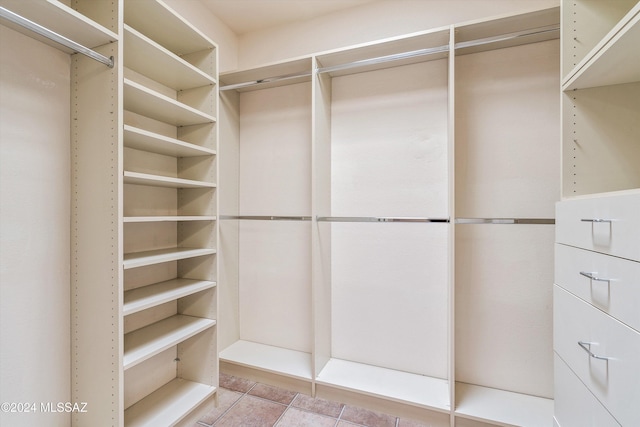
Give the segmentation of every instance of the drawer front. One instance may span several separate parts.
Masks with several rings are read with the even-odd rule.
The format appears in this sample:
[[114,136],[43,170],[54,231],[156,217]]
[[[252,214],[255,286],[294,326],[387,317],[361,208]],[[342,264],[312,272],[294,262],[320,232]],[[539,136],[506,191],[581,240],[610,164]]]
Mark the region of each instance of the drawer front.
[[564,360],[580,379],[616,419],[622,426],[640,426],[640,350],[640,334],[555,284],[554,289],[554,350]]
[[555,380],[554,397],[554,419],[557,426],[564,427],[620,427],[620,425],[588,389],[584,385],[560,357],[556,353],[554,361],[554,376]]
[[565,244],[638,261],[640,261],[640,217],[637,213],[640,209],[640,194],[618,196],[605,196],[597,198],[569,200],[560,202],[556,205],[556,242]]
[[556,243],[555,252],[555,283],[640,332],[640,263]]

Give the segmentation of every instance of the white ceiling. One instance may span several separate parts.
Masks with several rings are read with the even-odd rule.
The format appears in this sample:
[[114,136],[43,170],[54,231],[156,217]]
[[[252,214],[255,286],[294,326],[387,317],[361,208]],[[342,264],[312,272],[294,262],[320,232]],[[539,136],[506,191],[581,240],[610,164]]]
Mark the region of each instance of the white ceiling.
[[227,25],[238,35],[291,22],[308,20],[315,17],[367,3],[374,0],[201,0],[201,2]]

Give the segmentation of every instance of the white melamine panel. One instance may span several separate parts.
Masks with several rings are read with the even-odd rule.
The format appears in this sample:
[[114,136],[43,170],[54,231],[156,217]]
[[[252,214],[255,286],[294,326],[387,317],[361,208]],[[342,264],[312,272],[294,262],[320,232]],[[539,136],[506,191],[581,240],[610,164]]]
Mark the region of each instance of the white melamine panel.
[[448,224],[372,223],[334,223],[331,230],[332,284],[332,357],[439,378],[447,378],[448,262]]
[[220,352],[220,359],[223,361],[258,369],[308,381],[312,379],[311,356],[309,352],[298,351],[249,341],[240,340]]
[[203,156],[215,154],[215,150],[194,144],[182,141],[132,126],[124,125],[124,146],[137,149],[176,157]]
[[202,248],[189,248],[178,247],[174,248],[162,249],[123,254],[123,265],[124,269],[134,268],[190,258],[207,255],[211,255],[216,253],[216,249]]
[[640,209],[640,193],[636,192],[611,194],[600,197],[566,200],[557,205],[557,227],[556,242],[634,260],[640,261],[640,219],[637,214]]
[[[640,312],[638,308],[640,304],[640,263],[564,245],[558,244],[555,248],[555,283],[636,330],[640,331]],[[591,275],[592,279],[584,275]]]
[[124,174],[124,182],[128,184],[133,184],[174,188],[212,188],[217,187],[215,183],[170,177],[127,171]]
[[[586,386],[611,413],[622,426],[640,425],[640,411],[637,404],[640,399],[640,361],[637,356],[640,352],[640,334],[559,287],[554,285],[554,350],[569,366]],[[586,349],[580,346],[578,342],[582,342]],[[608,360],[597,359],[594,355]]]
[[563,53],[562,75],[565,80],[569,78],[582,68],[587,61],[591,59],[594,54],[598,53],[609,38],[617,32],[611,32],[619,23],[622,18],[630,11],[638,0],[617,0],[604,2],[600,0],[564,0],[562,16],[563,36]]
[[126,427],[140,427],[152,425],[163,425],[174,426],[200,404],[215,393],[216,387],[176,378],[125,411],[124,418]]
[[239,202],[241,215],[309,215],[311,208],[311,87],[309,83],[298,84],[244,93],[240,94],[240,153]]
[[[0,347],[0,402],[38,402],[54,402],[71,400],[70,279],[70,159],[70,60],[68,55],[0,25],[0,51],[2,55],[0,66],[0,237]],[[72,422],[68,413],[9,413],[1,411],[0,425],[22,427],[37,424],[59,427],[67,426]]]
[[172,347],[143,362],[127,370],[124,376],[124,406],[125,410],[151,393],[176,378],[176,362],[177,352],[176,347]]
[[563,360],[556,354],[554,358],[554,365],[555,385],[554,392],[555,414],[554,418],[560,427],[620,427],[620,425],[571,370]]
[[[457,382],[456,387],[456,416],[462,416],[477,420],[486,421],[502,426],[535,427],[546,427],[550,425],[553,413],[553,400],[549,398],[543,398],[491,388],[477,386]],[[456,426],[460,425],[457,420]],[[470,423],[469,427],[474,426]]]
[[448,217],[447,80],[447,60],[439,60],[424,63],[334,78],[332,82],[331,129],[332,216],[399,216]]
[[242,221],[239,230],[239,261],[240,339],[305,352],[311,352],[311,231],[309,222],[265,221]]
[[640,82],[570,91],[562,93],[562,112],[563,118],[562,141],[563,172],[562,191],[565,198],[591,194],[640,188],[640,170],[637,166],[640,159],[640,146],[637,142],[640,131],[640,121],[638,117],[640,110]]
[[123,304],[123,314],[124,316],[180,298],[214,287],[217,283],[209,281],[178,278],[135,289],[124,293]]
[[456,379],[461,382],[545,397],[553,397],[552,354],[552,298],[554,227],[550,225],[510,225],[470,224],[456,226],[455,272],[456,276],[456,329],[455,333],[456,355]]
[[640,2],[621,20],[591,53],[586,59],[589,59],[570,80],[563,86],[564,90],[628,83],[640,80],[640,61],[636,55],[631,54],[640,42]]
[[558,96],[559,84],[559,41],[550,41],[456,57],[455,120],[456,148],[456,217],[494,218],[498,217],[553,218],[555,202],[560,199],[560,151],[557,147],[560,136],[560,101]]

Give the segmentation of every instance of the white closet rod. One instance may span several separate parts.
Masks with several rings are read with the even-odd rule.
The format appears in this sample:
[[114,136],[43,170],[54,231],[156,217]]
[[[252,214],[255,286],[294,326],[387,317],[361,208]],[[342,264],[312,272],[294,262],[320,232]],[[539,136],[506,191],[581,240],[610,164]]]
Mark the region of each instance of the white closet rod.
[[449,218],[438,218],[416,217],[348,217],[318,216],[316,221],[323,222],[399,222],[422,223],[449,223]]
[[551,218],[456,218],[455,221],[456,224],[551,224],[551,225],[555,224],[555,219]]
[[[431,55],[448,51],[449,45],[435,47],[389,55],[326,67],[320,67],[316,69],[316,73],[324,73],[348,69],[417,57]],[[455,49],[467,48],[512,40],[524,37],[538,35],[553,32],[558,32],[560,28],[559,24],[554,24],[549,26],[496,36],[462,42],[455,44]],[[221,91],[237,89],[254,85],[311,76],[312,72],[303,72],[265,78],[252,81],[229,85],[222,86],[218,89]]]
[[218,89],[221,91],[239,89],[250,86],[259,84],[263,84],[273,82],[299,78],[305,77],[309,77],[313,74],[310,72],[303,73],[296,73],[284,75],[270,77],[247,82],[222,86]]
[[104,64],[110,68],[113,68],[114,64],[114,58],[109,56],[109,58],[94,51],[53,31],[23,17],[3,7],[0,7],[0,17],[20,26],[36,33],[44,37],[62,45],[74,51],[74,52],[82,54]]
[[223,215],[219,217],[222,220],[260,220],[283,221],[310,221],[312,217],[308,216],[252,216],[240,215],[236,216],[230,215]]
[[455,49],[459,49],[480,46],[488,44],[513,40],[524,37],[539,35],[552,32],[558,32],[560,28],[559,24],[552,25],[541,27],[534,29],[527,30],[501,35],[479,39],[456,43],[455,45]]
[[446,45],[430,48],[428,48],[407,52],[406,52],[368,59],[326,67],[320,67],[316,70],[319,74],[367,66],[374,65],[400,60],[448,52],[450,46]]

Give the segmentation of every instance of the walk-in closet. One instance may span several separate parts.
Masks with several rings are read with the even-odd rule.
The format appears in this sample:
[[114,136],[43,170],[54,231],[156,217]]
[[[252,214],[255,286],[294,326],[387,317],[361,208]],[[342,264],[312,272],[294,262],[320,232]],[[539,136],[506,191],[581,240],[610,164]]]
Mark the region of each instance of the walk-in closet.
[[0,425],[20,427],[249,426],[419,427],[634,427],[640,424],[640,318],[638,314],[640,145],[640,3],[636,0],[288,0],[0,0]]

